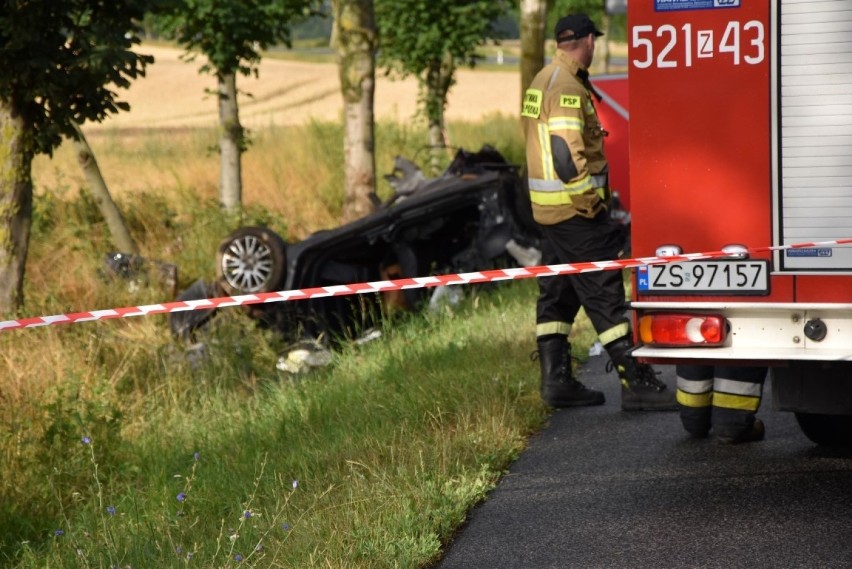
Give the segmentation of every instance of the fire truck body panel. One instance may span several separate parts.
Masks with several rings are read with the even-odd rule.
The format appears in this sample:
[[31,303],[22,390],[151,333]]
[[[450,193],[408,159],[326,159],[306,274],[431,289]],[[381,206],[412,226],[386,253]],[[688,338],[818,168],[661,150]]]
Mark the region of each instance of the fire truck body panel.
[[596,90],[601,94],[602,99],[597,106],[597,111],[602,124],[609,133],[606,142],[606,152],[609,163],[619,165],[611,169],[609,182],[613,191],[618,193],[623,208],[630,210],[629,147],[628,135],[629,131],[629,93],[627,76],[623,74],[596,77],[594,83]]
[[843,443],[852,443],[852,248],[835,242],[852,237],[852,10],[847,0],[651,0],[631,4],[628,17],[630,112],[630,174],[633,257],[718,251],[735,244],[730,256],[706,261],[642,267],[634,272],[633,305],[639,347],[634,354],[651,362],[768,365],[773,370],[775,406],[809,416],[799,420],[807,435],[818,442],[833,440],[839,429]]
[[687,10],[675,12],[656,12],[644,2],[630,6],[632,40],[629,77],[631,109],[631,213],[635,222],[633,226],[633,252],[639,256],[654,255],[657,246],[673,242],[687,252],[714,251],[729,243],[768,244],[772,239],[769,84],[769,58],[764,54],[759,63],[733,65],[730,55],[715,53],[713,57],[687,56],[686,49],[699,50],[697,36],[721,38],[732,21],[741,29],[750,22],[767,20],[767,2],[757,2],[736,11],[737,20],[731,20],[732,10]]
[[[634,257],[655,256],[661,246],[675,245],[683,252],[718,251],[730,243],[755,248],[846,238],[852,231],[852,12],[843,1],[804,4],[798,1],[655,0],[630,6],[630,136],[632,240]],[[714,263],[687,266],[696,274],[667,274],[682,267],[654,268],[637,272],[635,309],[645,311],[678,305],[699,307],[714,302],[744,303],[773,305],[772,315],[787,314],[776,305],[787,303],[852,303],[852,247],[819,246],[752,254],[729,268],[728,286],[706,291],[695,276],[706,276]],[[798,337],[795,355],[804,347],[827,356],[838,348],[826,349],[836,336],[849,333],[845,326],[822,341],[800,342],[804,331],[781,338],[769,333],[750,339],[747,333],[730,334],[728,344],[718,349],[725,359],[773,360]],[[750,260],[768,260],[766,287],[735,286],[752,280]],[[670,357],[695,358],[695,350],[680,350]],[[636,354],[658,358],[662,354],[643,347]]]

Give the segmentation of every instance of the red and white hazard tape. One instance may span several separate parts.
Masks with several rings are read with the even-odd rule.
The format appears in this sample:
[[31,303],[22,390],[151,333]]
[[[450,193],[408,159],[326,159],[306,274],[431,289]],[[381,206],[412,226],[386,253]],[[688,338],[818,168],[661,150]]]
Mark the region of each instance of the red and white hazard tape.
[[[167,313],[299,300],[449,285],[469,284],[623,269],[655,264],[663,264],[726,257],[731,254],[721,251],[712,251],[663,257],[647,257],[627,259],[489,270],[476,272],[398,279],[255,294],[171,302],[160,304],[146,305],[0,321],[0,331],[55,325]],[[747,248],[751,253],[843,245],[852,244],[852,237],[837,240],[755,248]]]

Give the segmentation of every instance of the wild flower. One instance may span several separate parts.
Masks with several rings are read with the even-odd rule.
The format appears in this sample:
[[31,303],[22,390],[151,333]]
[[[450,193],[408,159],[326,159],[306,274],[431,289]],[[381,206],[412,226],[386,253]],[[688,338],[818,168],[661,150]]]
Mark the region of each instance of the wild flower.
[[194,455],[194,460],[197,462],[200,458],[200,452],[195,452]]
[[235,554],[234,558],[236,562],[241,562],[243,559],[242,555],[238,554]]
[[106,512],[111,516],[115,516],[116,514],[116,508],[113,506],[111,505],[106,507]]
[[83,438],[82,436],[81,442],[86,445],[89,445],[92,441],[90,437],[86,436],[84,436]]
[[292,486],[294,490],[298,488],[299,484],[298,480],[293,480],[292,482]]
[[176,497],[177,501],[182,502],[184,502],[186,499],[186,495],[184,492],[180,492]]
[[244,518],[247,519],[251,518],[252,516],[252,515],[251,511],[247,510],[244,513]]
[[64,531],[60,529],[58,529],[54,531],[54,536],[58,537],[64,535]]

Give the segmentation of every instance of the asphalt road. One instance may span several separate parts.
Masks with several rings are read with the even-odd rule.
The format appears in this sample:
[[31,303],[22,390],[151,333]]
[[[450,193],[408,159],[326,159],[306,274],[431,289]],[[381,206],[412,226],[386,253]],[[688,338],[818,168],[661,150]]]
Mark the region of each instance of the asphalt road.
[[[645,569],[670,568],[852,568],[852,452],[821,449],[812,444],[799,430],[793,414],[772,411],[769,381],[759,415],[767,426],[766,441],[729,447],[711,439],[691,440],[681,428],[677,412],[627,413],[620,411],[616,377],[604,373],[605,357],[592,358],[580,377],[587,385],[606,391],[607,403],[599,407],[554,411],[549,424],[530,444],[486,501],[476,508],[436,569],[630,568]],[[674,388],[673,369],[665,368],[664,379]]]

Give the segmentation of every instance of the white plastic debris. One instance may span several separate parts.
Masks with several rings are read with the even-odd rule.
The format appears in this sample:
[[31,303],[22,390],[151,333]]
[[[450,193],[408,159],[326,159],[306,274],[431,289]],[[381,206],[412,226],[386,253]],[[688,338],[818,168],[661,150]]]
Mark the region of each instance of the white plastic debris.
[[462,287],[453,285],[440,285],[435,287],[429,302],[429,309],[432,311],[440,310],[443,305],[454,306],[460,303],[464,297],[464,291]]
[[360,337],[355,340],[355,345],[362,345],[373,341],[381,338],[382,334],[381,330],[374,328],[370,328],[363,333]]
[[517,243],[514,239],[510,239],[506,245],[507,252],[522,266],[526,267],[539,265],[541,263],[542,255],[541,251],[539,249],[532,247],[524,247]]
[[276,365],[276,369],[293,374],[299,374],[307,371],[311,368],[322,367],[331,364],[332,356],[330,351],[320,346],[313,349],[309,349],[302,347],[291,350],[286,356],[281,356]]
[[600,342],[596,342],[590,347],[588,355],[591,357],[600,356],[603,352],[603,347]]

